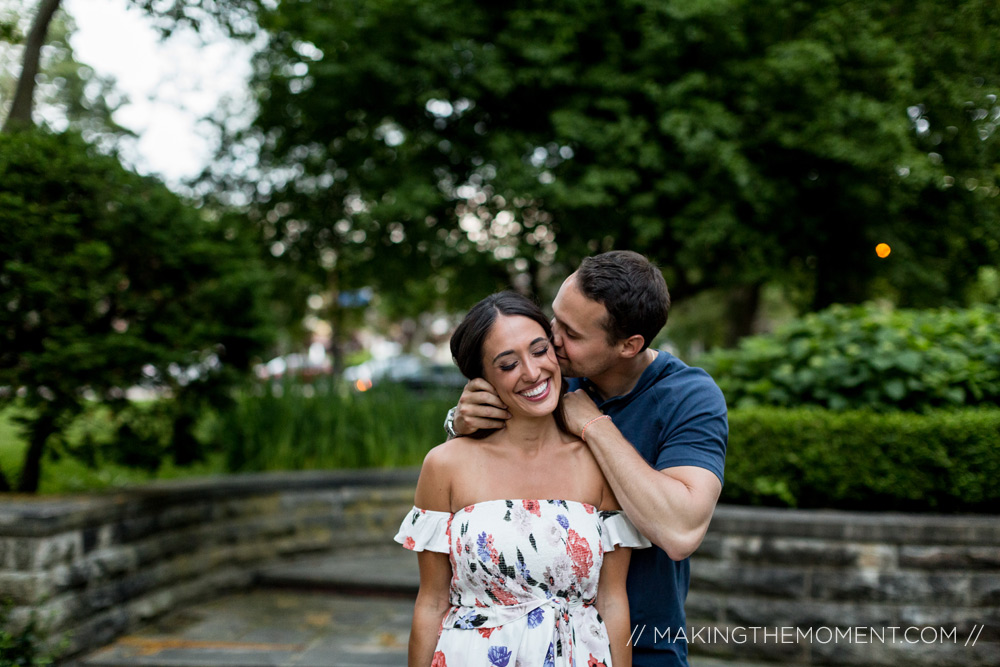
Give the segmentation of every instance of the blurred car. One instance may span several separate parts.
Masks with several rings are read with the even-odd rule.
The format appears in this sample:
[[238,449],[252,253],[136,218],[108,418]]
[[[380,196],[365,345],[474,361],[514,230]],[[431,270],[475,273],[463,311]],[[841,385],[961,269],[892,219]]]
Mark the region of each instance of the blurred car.
[[280,380],[285,377],[299,377],[305,380],[311,380],[319,376],[332,374],[332,366],[330,360],[324,356],[320,357],[313,354],[302,354],[294,353],[272,359],[265,364],[261,364],[255,367],[256,376],[262,380]]
[[344,370],[343,377],[359,391],[365,391],[378,384],[389,382],[398,383],[411,389],[422,390],[441,388],[448,389],[460,389],[465,386],[466,380],[457,367],[452,364],[431,363],[412,355],[401,355],[395,357],[371,360]]

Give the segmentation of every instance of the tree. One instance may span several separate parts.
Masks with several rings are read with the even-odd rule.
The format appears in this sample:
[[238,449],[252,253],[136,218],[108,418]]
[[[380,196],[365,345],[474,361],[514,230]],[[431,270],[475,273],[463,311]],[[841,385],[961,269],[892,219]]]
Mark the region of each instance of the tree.
[[[226,387],[247,368],[271,338],[263,305],[269,282],[238,222],[192,209],[157,180],[136,175],[71,132],[56,134],[41,130],[26,129],[0,135],[0,311],[0,406],[19,399],[27,410],[28,447],[18,489],[36,491],[43,453],[88,403],[101,402],[117,413],[128,407],[124,391],[135,385],[152,386],[175,398],[170,407],[174,432],[168,447],[182,464],[197,455],[190,434],[193,415],[202,402],[226,401]],[[162,451],[152,449],[139,459],[155,467]],[[0,472],[0,490],[9,490],[11,482]]]
[[4,132],[18,125],[31,127],[36,77],[40,68],[41,50],[46,38],[49,26],[62,0],[41,0],[25,45],[22,69],[17,84],[10,110],[3,127]]
[[[81,132],[87,141],[98,145],[106,152],[116,151],[127,141],[134,137],[134,133],[119,125],[113,118],[113,113],[127,101],[116,89],[114,78],[100,75],[89,66],[77,61],[69,39],[76,31],[74,19],[64,12],[56,12],[50,23],[35,83],[33,114],[41,125],[58,131],[68,128]],[[13,92],[23,78],[20,67],[25,48],[21,25],[27,25],[27,17],[20,16],[11,8],[0,2],[0,114],[6,116],[14,96]]]
[[[112,80],[95,74],[91,68],[75,61],[67,36],[76,29],[73,20],[62,9],[61,0],[39,0],[31,17],[23,15],[25,3],[18,0],[0,0],[0,111],[5,112],[4,128],[9,129],[14,125],[33,126],[39,104],[60,107],[65,121],[90,135],[96,130],[121,136],[128,133],[111,119],[111,114],[122,100],[113,105],[108,102],[114,96]],[[233,37],[251,38],[257,31],[254,15],[260,0],[121,0],[124,5],[134,7],[148,16],[165,39],[179,27],[199,32],[206,22],[211,22]],[[12,60],[19,55],[20,67],[16,72]],[[40,100],[37,92],[40,87],[48,89]],[[91,141],[98,137],[86,136]]]
[[[193,210],[154,179],[144,179],[122,168],[115,158],[100,154],[78,136],[81,129],[93,141],[126,132],[113,122],[107,98],[111,84],[74,61],[66,37],[72,22],[57,15],[59,0],[40,1],[23,48],[23,63],[0,141],[0,237],[0,301],[7,306],[0,319],[6,328],[0,360],[0,406],[19,397],[28,409],[25,421],[29,442],[17,489],[36,491],[43,453],[89,401],[105,402],[117,415],[129,409],[124,390],[137,383],[155,386],[174,399],[157,407],[171,425],[167,445],[132,422],[121,422],[115,456],[126,463],[156,467],[167,452],[181,465],[201,456],[191,429],[203,405],[226,403],[227,390],[271,337],[261,305],[269,284],[246,232],[228,213]],[[138,3],[160,20],[164,34],[184,21],[195,27],[212,12],[226,10],[226,20],[239,20],[241,6],[255,4],[237,0],[213,3]],[[59,134],[34,130],[36,84],[50,81],[71,131]],[[17,22],[7,13],[1,25],[3,38],[17,41]],[[43,76],[42,46],[56,46]],[[9,490],[12,484],[0,470],[0,490]],[[88,81],[97,83],[98,93],[86,91]]]
[[[994,3],[970,0],[947,6],[931,2],[784,2],[640,0],[633,2],[475,3],[466,1],[366,0],[355,3],[290,0],[263,7],[256,16],[269,36],[254,63],[259,114],[237,151],[256,157],[242,186],[276,252],[334,282],[399,285],[401,276],[443,272],[452,288],[524,276],[537,292],[546,266],[615,246],[642,250],[663,265],[677,299],[714,287],[732,295],[733,339],[748,332],[762,285],[768,282],[802,285],[801,307],[818,309],[834,301],[856,302],[890,288],[893,296],[905,295],[908,278],[919,277],[927,302],[957,298],[957,278],[972,262],[1000,263],[995,222],[997,140],[980,113],[994,123],[1000,17]],[[913,107],[951,120],[944,170]],[[947,186],[957,173],[979,182],[975,197]],[[880,262],[872,250],[882,240],[899,244],[892,262]],[[973,218],[978,235],[957,244]],[[974,115],[963,109],[975,90]]]

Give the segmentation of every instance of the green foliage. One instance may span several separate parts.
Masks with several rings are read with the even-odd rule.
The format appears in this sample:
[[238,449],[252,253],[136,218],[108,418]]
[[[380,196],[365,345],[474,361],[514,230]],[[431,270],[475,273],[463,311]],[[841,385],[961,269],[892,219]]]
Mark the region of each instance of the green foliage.
[[[66,494],[118,488],[158,480],[221,474],[225,472],[221,454],[211,450],[206,452],[203,461],[179,466],[161,448],[155,451],[162,457],[153,468],[128,466],[118,462],[123,456],[116,436],[122,422],[128,420],[133,410],[142,410],[144,406],[136,405],[130,410],[115,414],[105,405],[89,404],[68,425],[61,437],[50,442],[42,467],[38,489],[39,494]],[[27,416],[24,409],[16,402],[0,412],[0,469],[8,471],[12,485],[16,486],[28,443],[23,436],[19,425]],[[197,424],[196,431],[199,441],[209,442],[213,421],[210,413]],[[164,419],[156,429],[166,436],[170,430],[171,411],[165,407],[154,411]]]
[[[163,409],[152,404],[133,406],[133,413],[112,414],[105,406],[91,405],[70,424],[64,435],[65,445],[52,446],[41,482],[42,493],[65,493],[117,487],[159,479],[250,471],[408,466],[419,465],[428,450],[444,439],[443,416],[457,398],[454,390],[417,392],[388,383],[361,394],[328,378],[311,383],[256,384],[244,388],[233,403],[198,423],[199,439],[211,444],[212,453],[198,465],[179,467],[162,460],[155,473],[121,466],[117,433],[119,424],[126,419],[135,429],[150,428],[162,432],[165,426],[156,420]],[[18,439],[10,422],[14,412],[23,415],[26,409],[16,404],[0,412],[0,462],[12,461],[28,444]],[[82,458],[82,452],[91,452],[93,457],[88,461]],[[91,447],[81,445],[89,438]]]
[[[16,399],[15,389],[23,394],[29,446],[19,482],[22,491],[35,491],[39,479],[38,468],[51,436],[58,436],[88,400],[103,402],[116,412],[126,409],[125,390],[138,384],[173,394],[173,434],[161,449],[125,460],[152,466],[169,450],[180,464],[198,459],[198,445],[190,433],[204,406],[225,403],[229,385],[244,374],[271,337],[263,302],[270,286],[249,240],[230,219],[195,211],[157,181],[125,170],[115,158],[101,155],[73,132],[57,134],[34,130],[0,135],[0,370],[0,407]],[[132,429],[133,452],[154,441]]]
[[760,405],[789,406],[816,405],[838,410],[854,408],[917,411],[950,406],[994,405],[1000,403],[1000,309],[992,305],[967,309],[889,310],[869,305],[851,307],[835,306],[788,323],[773,334],[745,338],[736,349],[714,351],[697,360],[718,382],[732,407]]
[[[264,2],[257,18],[268,37],[253,64],[259,112],[249,132],[232,138],[231,160],[220,165],[220,185],[241,190],[252,200],[252,215],[284,262],[308,271],[314,286],[337,289],[373,284],[399,309],[418,307],[437,296],[464,302],[518,273],[537,294],[552,262],[576,263],[583,255],[614,246],[644,251],[667,269],[667,279],[678,300],[711,287],[725,290],[777,281],[803,286],[802,308],[886,296],[920,307],[960,301],[968,275],[978,266],[1000,264],[997,111],[1000,7],[981,0],[954,3],[850,0],[685,3],[669,0],[482,3],[468,0],[364,0],[348,4],[326,0]],[[894,247],[892,257],[880,261],[872,250],[882,240]],[[248,151],[260,159],[252,170],[240,156]],[[242,185],[229,169],[242,166]]]
[[227,466],[230,471],[260,471],[265,470],[382,467],[419,465],[427,451],[444,439],[443,416],[454,403],[454,393],[421,395],[392,384],[379,385],[362,394],[336,383],[323,382],[307,385],[288,382],[280,385],[259,385],[241,395],[232,409],[220,415],[217,425],[217,442],[226,452]]
[[54,657],[40,647],[45,639],[45,634],[40,631],[35,614],[31,613],[26,624],[18,630],[11,630],[11,624],[10,613],[14,603],[8,599],[2,599],[0,603],[0,667],[42,667],[52,664]]
[[880,413],[865,410],[840,412],[808,408],[791,409],[758,407],[730,410],[730,439],[723,502],[814,508],[897,511],[994,512],[1000,499],[1000,488],[996,483],[1000,470],[1000,409],[988,408],[931,411],[926,414]]
[[[42,125],[55,129],[71,128],[83,134],[91,144],[99,145],[107,153],[135,134],[113,121],[112,115],[126,100],[116,89],[114,79],[97,73],[90,67],[77,61],[70,40],[76,29],[75,21],[64,11],[58,11],[49,25],[45,46],[41,54],[40,70],[36,78],[37,87],[34,96],[35,117]],[[31,29],[29,20],[33,19],[40,2],[22,3],[22,7],[13,7],[0,1],[0,119],[5,118],[12,100],[17,78],[21,75],[24,34]]]

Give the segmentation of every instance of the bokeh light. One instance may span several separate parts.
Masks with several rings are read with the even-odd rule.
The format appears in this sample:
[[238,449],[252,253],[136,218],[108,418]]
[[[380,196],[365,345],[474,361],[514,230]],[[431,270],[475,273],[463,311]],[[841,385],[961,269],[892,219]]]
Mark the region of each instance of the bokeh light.
[[884,258],[888,257],[891,252],[891,249],[889,245],[885,243],[878,243],[875,249],[876,254],[880,258]]

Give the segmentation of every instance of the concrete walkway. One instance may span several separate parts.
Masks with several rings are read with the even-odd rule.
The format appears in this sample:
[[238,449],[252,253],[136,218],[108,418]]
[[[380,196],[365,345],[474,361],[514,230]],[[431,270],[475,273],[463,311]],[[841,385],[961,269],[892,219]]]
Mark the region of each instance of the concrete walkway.
[[[260,570],[258,587],[249,592],[232,594],[182,609],[81,659],[81,667],[404,667],[406,665],[406,648],[418,578],[416,555],[399,548],[379,550],[354,550],[335,555],[307,558]],[[691,667],[732,667],[737,664],[694,657]],[[740,667],[755,667],[743,661]]]

